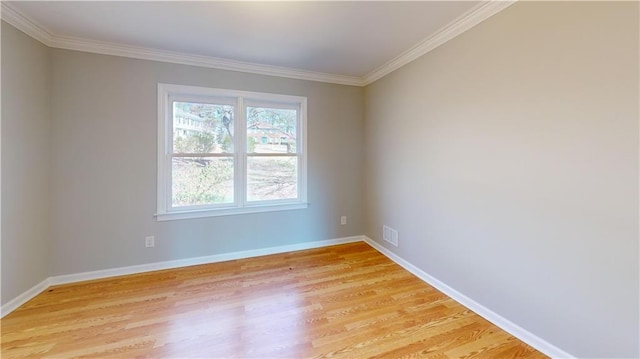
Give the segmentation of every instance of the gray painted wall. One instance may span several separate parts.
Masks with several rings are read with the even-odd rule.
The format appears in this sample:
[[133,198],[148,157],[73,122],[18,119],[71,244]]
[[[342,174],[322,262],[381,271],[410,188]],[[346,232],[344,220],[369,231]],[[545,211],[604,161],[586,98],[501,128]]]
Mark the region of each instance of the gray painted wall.
[[[362,207],[363,109],[363,88],[273,77],[63,50],[52,49],[53,78],[52,137],[52,198],[53,202],[52,227],[51,276],[125,266],[359,235],[363,233]],[[153,216],[156,208],[157,82],[304,96],[308,97],[308,208],[301,210],[164,222],[157,222]],[[156,235],[156,248],[144,248],[145,235]],[[348,216],[348,225],[340,226],[340,215]]]
[[1,233],[2,240],[1,249],[1,303],[4,304],[42,281],[48,277],[48,255],[51,236],[50,227],[50,106],[51,77],[49,49],[37,41],[10,26],[2,22],[1,36],[2,56],[2,80],[1,167],[2,177],[1,196],[2,200]]
[[366,235],[381,243],[383,223],[399,229],[400,247],[387,247],[426,272],[515,323],[571,353],[581,357],[638,357],[639,250],[638,245],[638,166],[639,72],[638,3],[572,2],[519,2],[441,47],[372,84],[365,89],[365,167]]
[[[382,223],[400,229],[400,248],[389,248],[447,284],[548,341],[576,355],[586,357],[638,356],[638,3],[527,3],[517,4],[430,53],[364,89],[47,48],[8,25],[2,24],[2,305],[49,276],[362,234],[380,241]],[[309,208],[305,210],[156,223],[155,218],[156,82],[173,83],[309,96]],[[142,241],[149,233],[157,236],[157,247],[145,249]],[[349,225],[339,226],[339,215],[349,215]]]

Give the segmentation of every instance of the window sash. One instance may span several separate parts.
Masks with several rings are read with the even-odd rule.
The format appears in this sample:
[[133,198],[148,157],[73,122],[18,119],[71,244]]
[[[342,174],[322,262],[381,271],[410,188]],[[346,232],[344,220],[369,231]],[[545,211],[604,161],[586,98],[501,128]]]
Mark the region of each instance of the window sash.
[[[253,153],[244,154],[245,159],[252,158],[287,158],[296,157],[296,197],[292,198],[275,200],[249,200],[248,197],[249,192],[248,183],[245,183],[244,194],[244,206],[288,203],[299,200],[302,196],[302,189],[301,184],[303,181],[303,174],[300,169],[303,165],[300,154],[294,153],[269,153],[265,154]],[[248,160],[245,160],[245,174],[246,172],[245,180],[248,179]]]
[[[166,205],[170,212],[185,212],[195,210],[218,209],[237,207],[238,200],[238,196],[236,188],[237,162],[238,154],[219,154],[213,153],[204,155],[198,154],[189,155],[181,154],[167,154],[166,159],[166,167],[168,168],[167,181],[167,191],[168,195],[166,201]],[[173,163],[173,158],[231,158],[233,161],[233,168],[234,198],[233,202],[223,203],[214,203],[197,205],[183,206],[174,206],[173,199],[173,184],[174,180]]]
[[232,121],[234,130],[232,147],[233,149],[233,153],[237,151],[237,142],[235,133],[236,131],[239,104],[236,98],[222,97],[208,97],[192,95],[173,94],[169,94],[168,98],[166,119],[168,123],[167,126],[167,136],[166,140],[168,153],[174,153],[174,122],[175,118],[174,107],[174,102],[181,102],[212,105],[233,106],[233,117]]

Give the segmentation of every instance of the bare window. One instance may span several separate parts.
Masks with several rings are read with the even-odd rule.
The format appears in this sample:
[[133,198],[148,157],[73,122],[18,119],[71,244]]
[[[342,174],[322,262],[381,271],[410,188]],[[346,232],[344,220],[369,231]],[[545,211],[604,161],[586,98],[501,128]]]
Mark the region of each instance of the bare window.
[[225,90],[164,84],[158,84],[159,113],[158,118],[158,220],[164,220],[301,208],[306,208],[306,155],[305,150],[306,98],[301,97]]

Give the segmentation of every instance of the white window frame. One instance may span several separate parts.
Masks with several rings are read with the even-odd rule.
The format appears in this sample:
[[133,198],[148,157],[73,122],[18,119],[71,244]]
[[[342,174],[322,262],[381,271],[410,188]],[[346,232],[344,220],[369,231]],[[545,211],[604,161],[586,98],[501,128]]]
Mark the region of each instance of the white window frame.
[[[158,83],[158,134],[157,157],[157,207],[156,220],[161,221],[263,212],[300,209],[307,208],[307,97],[211,88]],[[172,169],[171,165],[173,146],[173,100],[209,102],[234,105],[234,152],[226,155],[234,158],[234,202],[230,204],[215,204],[203,206],[181,207],[172,207],[172,195],[171,191]],[[260,154],[247,154],[246,106],[273,106],[279,108],[294,108],[298,110],[298,120],[296,126],[296,153],[288,156],[297,156],[297,198],[281,200],[247,201],[247,156],[260,156]]]

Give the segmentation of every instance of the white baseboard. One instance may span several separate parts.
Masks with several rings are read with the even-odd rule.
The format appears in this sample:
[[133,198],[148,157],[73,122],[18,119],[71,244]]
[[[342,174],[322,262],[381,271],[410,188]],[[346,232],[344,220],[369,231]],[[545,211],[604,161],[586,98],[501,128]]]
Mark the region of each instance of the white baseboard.
[[8,302],[0,308],[0,319],[13,311],[45,290],[50,286],[49,279],[47,278],[41,282],[24,292]]
[[220,262],[268,255],[323,247],[354,242],[363,241],[363,236],[354,236],[328,240],[309,242],[250,250],[227,253],[160,262],[101,270],[67,275],[49,277],[50,285],[66,284],[90,280],[100,279],[117,276],[142,273],[146,272]]
[[397,255],[367,236],[363,236],[364,241],[378,251],[390,259],[428,284],[432,286],[474,312],[502,329],[515,337],[548,356],[555,358],[574,358],[576,357],[568,353],[526,330],[482,305],[461,293],[415,266]]
[[54,285],[73,283],[83,281],[99,279],[123,275],[136,274],[145,272],[212,263],[289,252],[363,241],[363,236],[353,236],[327,240],[309,242],[251,250],[242,251],[199,257],[153,263],[123,267],[50,277],[16,297],[0,308],[1,317],[5,316],[48,288],[49,286]]

